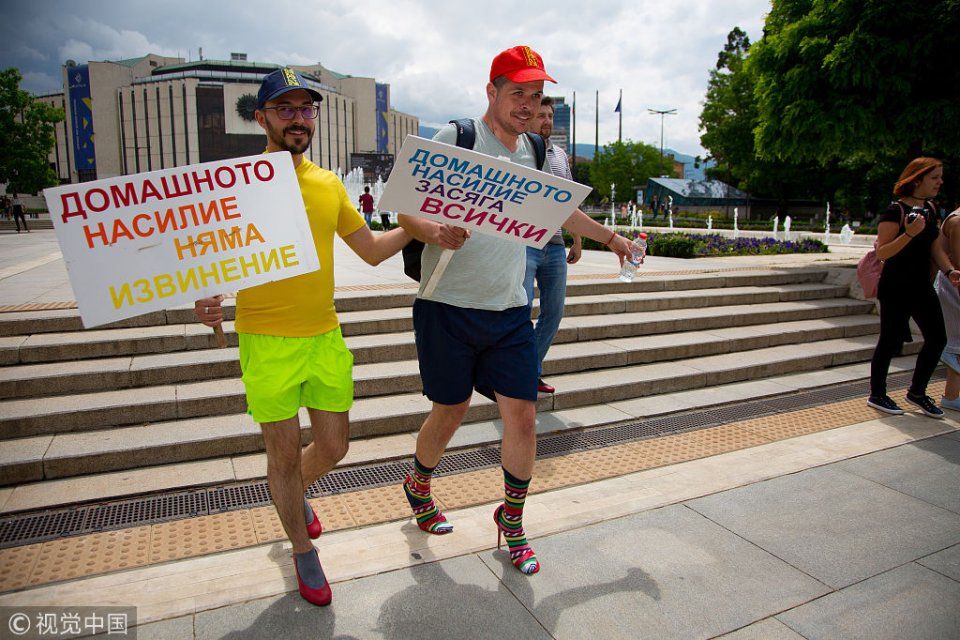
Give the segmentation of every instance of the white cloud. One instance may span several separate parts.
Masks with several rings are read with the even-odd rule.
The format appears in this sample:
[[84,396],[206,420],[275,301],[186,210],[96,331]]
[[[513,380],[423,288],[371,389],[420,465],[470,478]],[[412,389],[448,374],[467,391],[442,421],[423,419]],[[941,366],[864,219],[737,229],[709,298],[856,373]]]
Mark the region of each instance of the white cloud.
[[59,50],[59,60],[73,59],[80,64],[92,60],[112,60],[137,57],[150,53],[165,55],[175,55],[174,51],[152,41],[138,30],[118,29],[91,18],[81,18],[69,15],[63,15],[54,20],[53,25],[55,29],[71,36]]
[[[319,4],[296,0],[272,0],[268,3],[180,0],[159,3],[134,0],[121,4],[104,0],[91,0],[75,6],[49,0],[13,0],[13,27],[0,26],[0,40],[14,40],[18,46],[0,45],[0,63],[56,77],[64,58],[80,61],[136,57],[149,52],[195,59],[200,46],[206,58],[226,59],[232,51],[245,51],[253,61],[299,64],[321,63],[334,70],[390,83],[393,106],[431,123],[482,113],[486,105],[484,89],[491,59],[497,52],[516,44],[528,44],[543,54],[548,71],[560,82],[547,91],[569,98],[577,91],[579,142],[592,142],[594,135],[594,90],[600,90],[600,141],[607,142],[617,138],[617,118],[613,111],[621,87],[624,95],[623,137],[659,144],[660,122],[646,108],[677,108],[679,115],[667,117],[664,128],[666,145],[691,154],[701,153],[697,124],[709,71],[733,26],[740,26],[753,38],[759,37],[769,0],[677,0],[673,3],[618,0],[557,0],[546,5],[523,5],[511,0],[451,0],[443,4],[416,0],[327,0]],[[58,59],[42,61],[34,53],[56,51]]]

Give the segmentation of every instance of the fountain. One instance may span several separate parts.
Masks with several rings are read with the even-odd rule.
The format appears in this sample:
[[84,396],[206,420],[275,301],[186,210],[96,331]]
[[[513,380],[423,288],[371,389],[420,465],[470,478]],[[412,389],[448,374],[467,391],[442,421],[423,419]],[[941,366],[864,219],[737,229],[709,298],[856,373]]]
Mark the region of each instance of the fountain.
[[733,227],[733,239],[739,239],[738,216],[738,208],[736,207],[734,208]]
[[791,241],[791,216],[787,215],[784,222],[784,241]]
[[674,227],[673,223],[672,210],[673,197],[668,195],[668,220],[669,228],[672,230]]
[[610,218],[611,222],[611,227],[614,228],[616,227],[615,197],[616,192],[615,189],[615,184],[611,182],[611,196],[610,200],[611,206],[611,214]]
[[854,231],[849,225],[845,223],[842,228],[840,233],[840,237],[841,241],[844,245],[849,245],[852,241],[854,235]]
[[712,230],[712,214],[710,214],[709,216],[708,214],[707,226],[707,230],[710,231]]
[[341,179],[347,192],[350,201],[356,204],[363,189],[364,184],[363,169],[358,167],[343,176],[338,169],[337,174]]
[[828,201],[826,205],[825,224],[824,243],[827,244],[829,243],[830,233],[830,204]]
[[774,219],[773,228],[773,236],[775,240],[778,239],[779,227],[779,221],[780,223],[779,215],[776,215]]

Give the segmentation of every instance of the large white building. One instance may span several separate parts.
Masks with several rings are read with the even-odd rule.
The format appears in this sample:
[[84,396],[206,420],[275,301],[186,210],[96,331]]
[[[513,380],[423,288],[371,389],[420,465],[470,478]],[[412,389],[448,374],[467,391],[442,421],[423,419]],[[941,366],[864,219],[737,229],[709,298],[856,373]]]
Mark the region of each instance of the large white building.
[[[67,118],[56,126],[56,142],[49,159],[62,183],[78,182],[260,153],[265,147],[264,133],[253,118],[256,93],[263,77],[281,65],[247,62],[245,54],[233,54],[230,61],[201,60],[196,62],[150,54],[141,58],[76,65],[69,60],[63,67],[63,92],[38,96],[42,101],[64,109]],[[318,65],[294,66],[323,97],[313,143],[305,156],[324,168],[349,170],[352,166],[390,165],[407,134],[418,134],[419,118],[391,109],[389,86],[372,78],[343,75]]]

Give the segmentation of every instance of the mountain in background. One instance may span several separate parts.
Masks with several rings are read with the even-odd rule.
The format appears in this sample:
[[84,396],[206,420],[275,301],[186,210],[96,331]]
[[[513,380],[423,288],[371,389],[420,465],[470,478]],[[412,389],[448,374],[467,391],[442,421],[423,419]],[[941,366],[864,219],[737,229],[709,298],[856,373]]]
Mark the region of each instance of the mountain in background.
[[[678,152],[669,148],[664,148],[664,155],[672,155],[676,160],[684,165],[684,177],[688,179],[699,180],[706,180],[705,169],[715,166],[715,162],[711,161],[701,162],[699,168],[695,167],[695,157],[690,155]],[[580,158],[592,160],[594,153],[594,145],[586,143],[578,143],[576,146],[576,155]]]

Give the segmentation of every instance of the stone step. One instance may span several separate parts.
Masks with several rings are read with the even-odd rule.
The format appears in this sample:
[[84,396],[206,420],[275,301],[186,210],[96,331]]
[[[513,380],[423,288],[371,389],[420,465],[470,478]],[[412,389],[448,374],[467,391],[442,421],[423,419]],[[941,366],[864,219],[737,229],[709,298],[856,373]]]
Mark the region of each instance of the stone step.
[[[552,348],[543,366],[547,375],[751,349],[780,344],[866,334],[877,330],[877,317],[862,313],[850,317],[860,303],[845,299],[825,300],[705,309],[688,309],[563,319],[559,333],[563,338]],[[80,430],[244,411],[245,403],[242,383],[236,375],[237,360],[226,360],[227,350],[214,350],[213,357],[222,359],[192,367],[194,372],[235,367],[233,376],[178,383],[163,383],[176,369],[169,366],[175,360],[183,360],[196,354],[184,353],[144,357],[126,364],[126,358],[103,361],[114,367],[115,376],[108,375],[108,368],[65,376],[63,381],[104,382],[90,392],[54,397],[17,398],[0,401],[0,439]],[[356,398],[419,391],[421,385],[412,336],[406,336],[410,359],[356,365],[354,371]],[[106,385],[110,381],[133,383],[153,380],[152,386],[124,387]],[[29,389],[29,380],[6,380],[4,386],[21,385]],[[40,386],[56,387],[55,378],[40,378]],[[91,364],[85,361],[64,364],[64,369]],[[30,370],[26,367],[6,368],[37,373],[39,365]]]
[[[165,349],[170,352],[109,358],[67,360],[0,367],[0,399],[22,398],[178,383],[240,376],[237,348],[173,350],[176,338],[163,331],[155,331],[146,339],[144,344]],[[616,316],[605,315],[595,316],[601,324],[590,322],[588,331],[594,335],[604,326],[620,325],[625,321],[641,335],[684,330],[694,323],[700,328],[714,328],[742,322],[742,318],[728,319],[746,313],[765,313],[769,319],[773,302],[762,302],[751,290],[733,299],[750,308],[734,307],[708,309],[700,305],[701,300],[691,299],[692,307],[678,306],[686,297],[648,300],[652,305],[660,305],[663,311],[689,310],[670,324],[661,312],[622,313]],[[354,356],[355,365],[416,358],[416,350],[412,331],[347,337],[346,342]],[[809,318],[808,284],[774,289],[769,299],[804,300],[791,306],[792,315],[802,312]],[[835,315],[839,308],[851,313],[862,313],[870,307],[867,303],[835,298],[822,300],[820,307],[824,315]],[[580,333],[571,315],[563,320],[553,344],[561,344],[581,339]],[[205,328],[200,337],[193,331],[189,339],[184,334],[184,344],[207,338]],[[136,333],[142,338],[147,329],[128,329],[109,332]],[[52,338],[52,333],[35,337],[37,343]],[[705,316],[715,316],[719,319],[711,324],[704,321]],[[784,315],[779,316],[782,322],[793,319]],[[587,322],[590,315],[579,318]],[[71,339],[79,334],[67,334]]]
[[[0,507],[2,514],[58,507],[76,503],[126,498],[149,492],[182,490],[196,487],[265,478],[266,472],[266,455],[262,452],[210,458],[198,461],[151,465],[119,471],[99,472],[65,478],[24,483],[7,490],[8,496]],[[646,419],[678,412],[749,401],[858,380],[865,384],[869,374],[869,362],[832,368],[828,370],[789,374],[763,379],[717,386],[707,390],[694,389],[605,404],[590,405],[574,409],[541,412],[537,417],[537,434],[546,434],[593,427],[635,419]],[[411,458],[415,442],[415,432],[351,440],[347,455],[338,465],[339,469]],[[500,442],[502,424],[498,419],[466,423],[450,441],[447,452]],[[893,359],[891,373],[912,370],[916,358],[908,356]]]
[[[84,331],[41,333],[0,337],[0,366],[162,353],[215,348],[212,330],[194,322],[185,324],[170,324]],[[673,309],[719,307],[834,298],[839,299],[846,295],[846,287],[819,283],[802,283],[766,287],[750,286],[693,291],[686,290],[661,292],[594,295],[568,298],[564,317],[618,313],[631,313]],[[409,306],[382,309],[339,313],[344,337],[412,331],[412,315]],[[230,345],[236,347],[237,340],[232,321],[226,321],[223,326]]]
[[[36,219],[27,217],[26,221],[26,225],[31,231],[35,230],[44,229],[49,230],[54,228],[52,222],[49,218],[45,219]],[[13,219],[2,219],[0,222],[0,231],[11,231],[15,232],[17,228],[16,223]]]
[[[736,287],[823,283],[828,273],[826,269],[806,269],[737,271],[697,274],[643,275],[630,284],[609,279],[569,282],[566,289],[568,298],[607,294],[646,293],[687,290],[718,289]],[[10,312],[0,314],[0,337],[84,331],[77,309],[60,310]],[[410,307],[415,299],[416,289],[412,284],[388,289],[375,288],[365,291],[342,291],[335,294],[335,303],[339,313]],[[93,330],[184,324],[194,324],[192,306],[184,306],[164,311],[158,311],[102,326]],[[234,320],[234,299],[228,297],[224,302],[225,320]]]
[[[49,479],[250,453],[263,450],[258,427],[246,413],[235,414],[181,419],[95,431],[37,436],[7,441],[0,450],[0,481],[6,485],[36,480]],[[830,376],[823,369],[868,361],[876,343],[873,335],[800,343],[665,362],[628,366],[550,377],[559,390],[555,395],[542,395],[536,404],[539,413],[631,401],[651,396],[687,390],[711,389],[720,385],[814,370],[826,380]],[[351,438],[362,438],[417,431],[430,410],[430,402],[418,392],[399,395],[359,398],[351,411]],[[476,395],[464,423],[487,421],[497,418],[496,404]],[[921,345],[917,342],[906,344],[906,353],[916,353]],[[308,430],[304,428],[304,441],[309,441]]]

